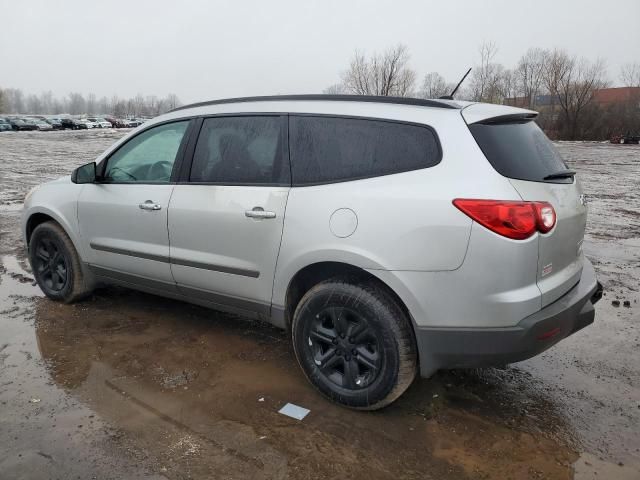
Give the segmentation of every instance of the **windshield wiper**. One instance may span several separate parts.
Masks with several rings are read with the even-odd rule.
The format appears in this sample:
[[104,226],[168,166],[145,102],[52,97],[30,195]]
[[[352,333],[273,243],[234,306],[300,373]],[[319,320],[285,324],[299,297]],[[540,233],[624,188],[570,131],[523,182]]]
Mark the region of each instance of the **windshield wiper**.
[[548,175],[543,178],[543,180],[549,180],[565,178],[570,178],[576,175],[576,171],[572,170],[561,170],[563,171],[556,172],[552,174]]

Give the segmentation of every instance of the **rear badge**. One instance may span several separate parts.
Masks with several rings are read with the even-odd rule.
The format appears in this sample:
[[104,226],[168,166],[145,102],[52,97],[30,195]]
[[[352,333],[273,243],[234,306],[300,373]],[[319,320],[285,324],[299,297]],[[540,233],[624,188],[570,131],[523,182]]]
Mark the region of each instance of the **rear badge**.
[[545,276],[551,273],[553,269],[552,263],[549,264],[543,267],[542,272],[542,276]]
[[586,206],[587,202],[587,198],[585,194],[581,194],[579,198],[581,205]]

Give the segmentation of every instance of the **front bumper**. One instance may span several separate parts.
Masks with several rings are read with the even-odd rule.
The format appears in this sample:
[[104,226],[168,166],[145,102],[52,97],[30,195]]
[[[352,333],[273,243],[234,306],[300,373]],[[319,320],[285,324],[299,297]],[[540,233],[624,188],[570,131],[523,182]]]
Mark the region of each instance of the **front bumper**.
[[592,323],[595,317],[595,310],[593,306],[602,296],[602,285],[597,281],[594,268],[586,258],[579,283],[562,297],[546,307],[522,320],[515,327],[495,328],[461,328],[425,327],[416,329],[416,338],[419,352],[421,376],[428,377],[438,369],[447,368],[465,368],[501,365],[521,361],[532,357],[549,348],[568,336]]

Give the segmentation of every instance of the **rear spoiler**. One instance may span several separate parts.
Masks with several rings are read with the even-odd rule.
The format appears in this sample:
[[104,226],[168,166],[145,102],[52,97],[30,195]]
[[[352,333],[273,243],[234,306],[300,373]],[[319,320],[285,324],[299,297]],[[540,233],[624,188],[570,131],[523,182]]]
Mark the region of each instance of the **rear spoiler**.
[[534,113],[532,114],[528,113],[526,114],[508,114],[495,117],[491,117],[474,123],[485,124],[491,124],[512,123],[525,122],[534,120],[538,114]]
[[462,109],[461,113],[464,119],[467,124],[482,123],[494,123],[517,122],[531,121],[537,117],[538,113],[531,110],[502,105],[489,104],[483,103],[473,103]]

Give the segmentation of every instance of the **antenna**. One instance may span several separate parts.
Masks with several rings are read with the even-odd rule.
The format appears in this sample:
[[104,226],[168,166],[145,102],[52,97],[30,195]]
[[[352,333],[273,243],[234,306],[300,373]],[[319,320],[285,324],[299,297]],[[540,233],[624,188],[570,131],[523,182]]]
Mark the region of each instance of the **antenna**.
[[468,70],[454,89],[451,93],[451,94],[447,96],[442,96],[438,98],[443,99],[453,100],[455,94],[458,90],[461,85],[469,74],[473,68],[469,68]]

